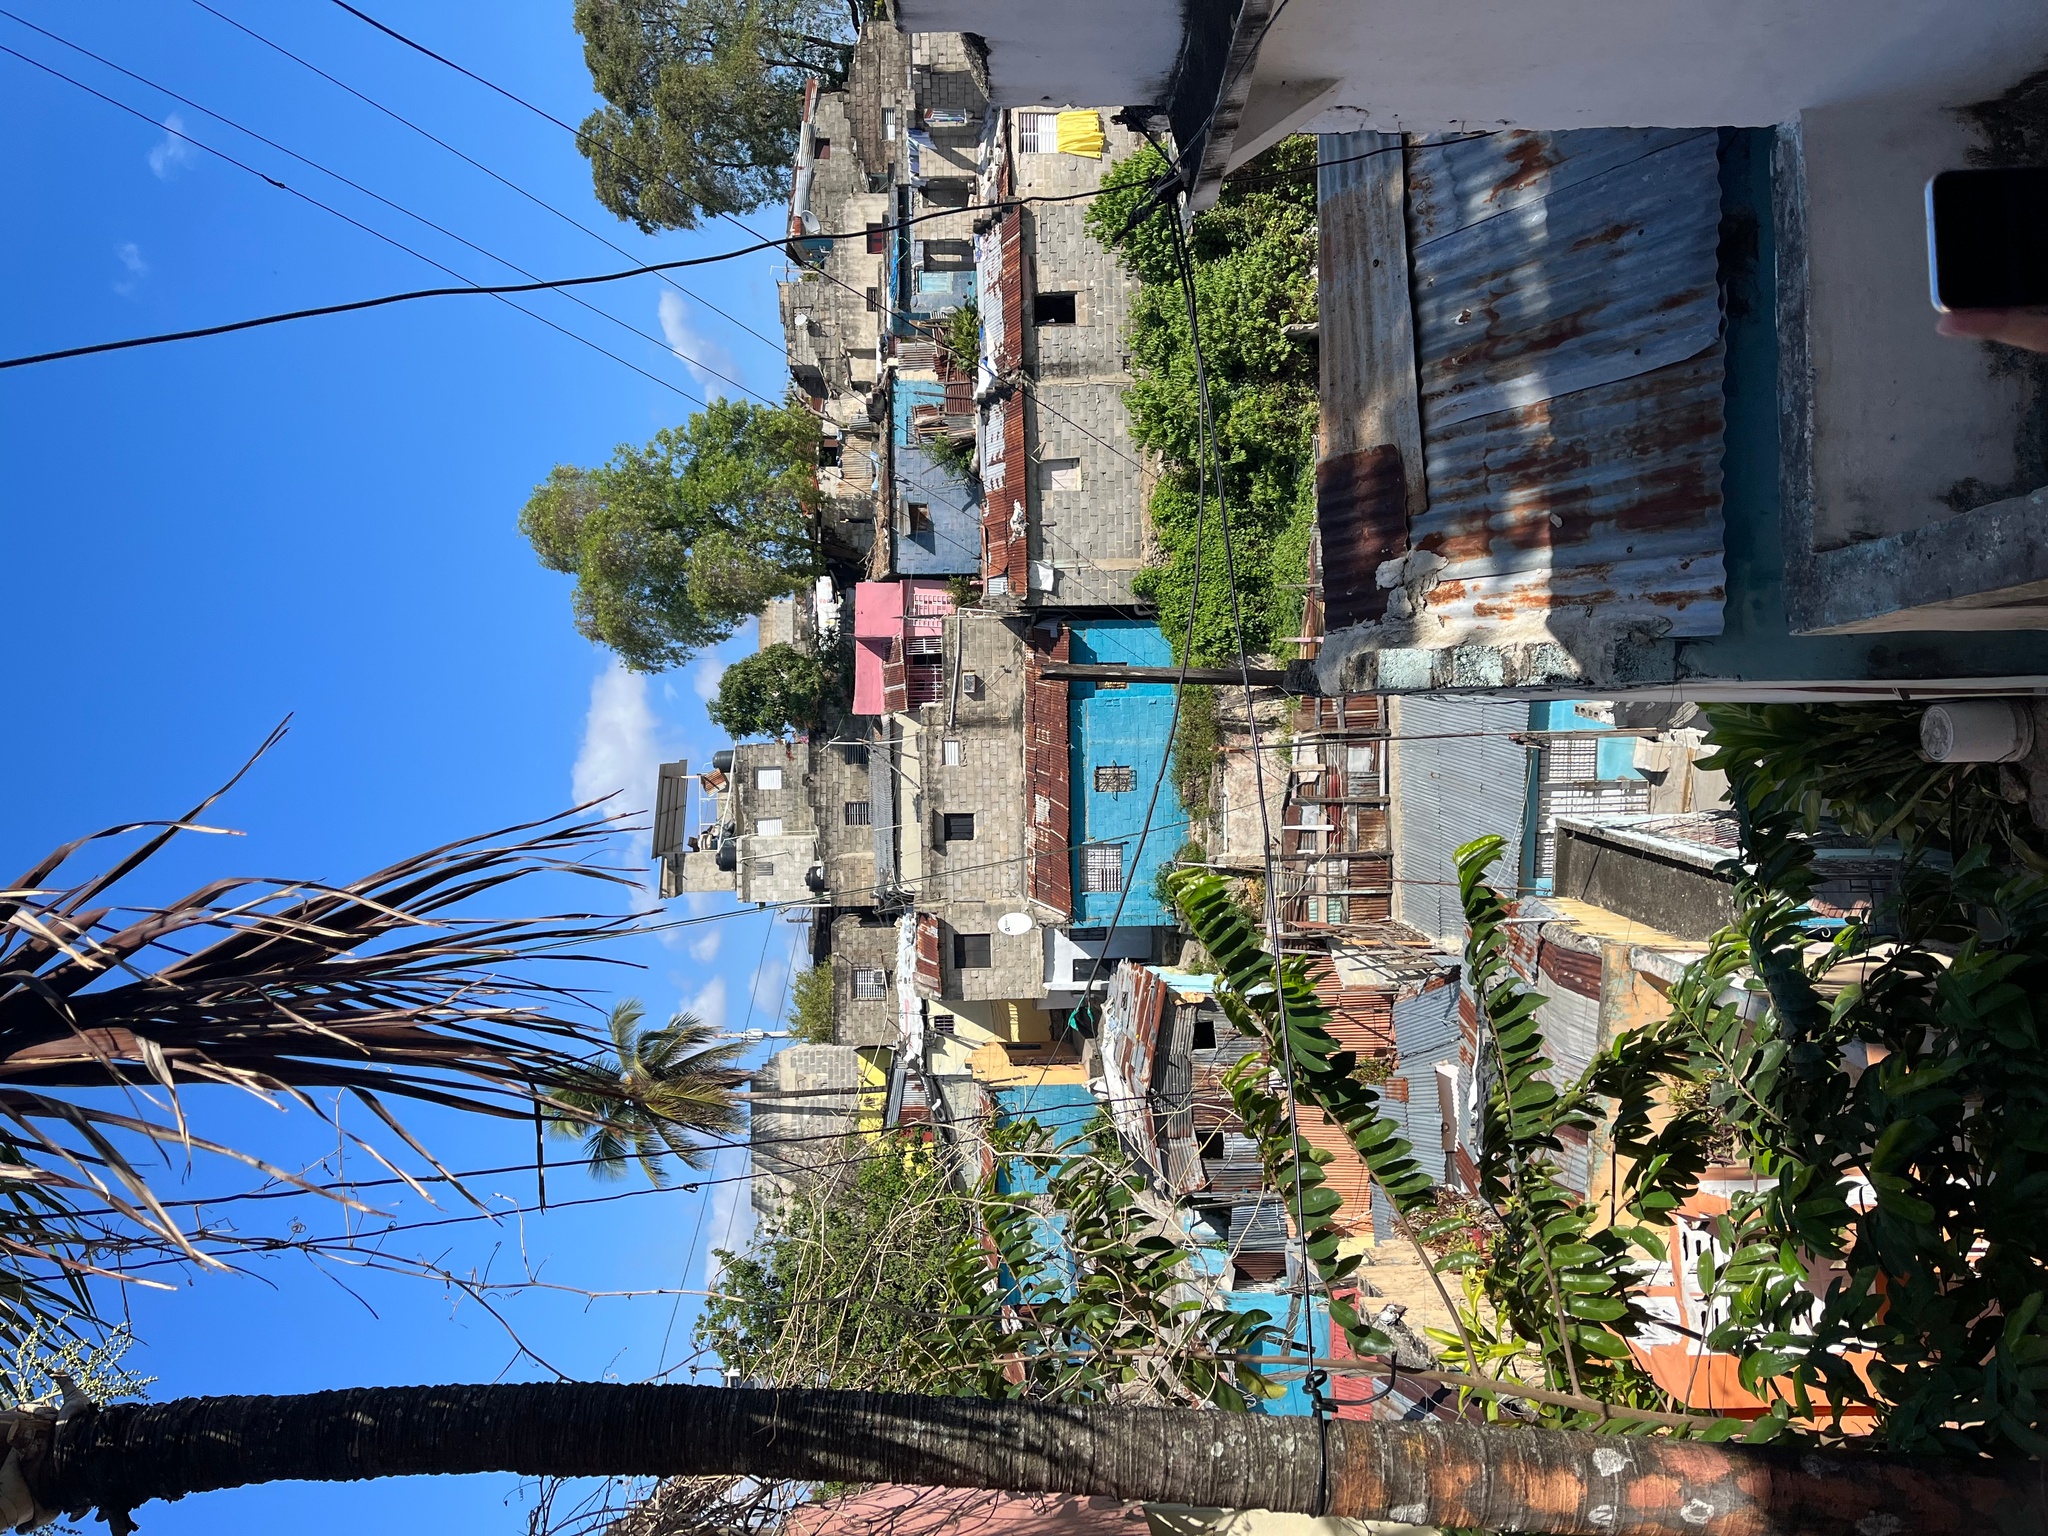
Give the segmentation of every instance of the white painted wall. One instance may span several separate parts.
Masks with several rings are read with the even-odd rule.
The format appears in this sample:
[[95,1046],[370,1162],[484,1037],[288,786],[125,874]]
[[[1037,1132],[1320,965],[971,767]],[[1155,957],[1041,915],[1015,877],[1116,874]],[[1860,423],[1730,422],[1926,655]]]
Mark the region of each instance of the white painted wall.
[[[2048,63],[2048,6],[2034,0],[1542,0],[1290,0],[1261,46],[1254,89],[1339,78],[1343,85],[1307,126],[1314,131],[1465,131],[1509,125],[1524,127],[1763,125],[1789,120],[1804,109],[1908,91],[1981,96]],[[1170,8],[1156,0],[1103,0],[1095,9],[1135,15]]]
[[1952,113],[1930,102],[1890,101],[1823,108],[1801,117],[1807,190],[1808,334],[1814,383],[1814,544],[1820,550],[1920,527],[1953,515],[1943,495],[1965,477],[2005,486],[2015,476],[2015,446],[2028,396],[2023,379],[1999,368],[1985,344],[1936,335],[1928,291],[1923,188],[1929,175],[1964,164],[1973,141]]
[[992,102],[999,106],[1121,106],[1162,101],[1181,42],[1181,10],[1176,0],[948,0],[898,0],[896,21],[906,32],[959,31],[981,34],[989,46]]

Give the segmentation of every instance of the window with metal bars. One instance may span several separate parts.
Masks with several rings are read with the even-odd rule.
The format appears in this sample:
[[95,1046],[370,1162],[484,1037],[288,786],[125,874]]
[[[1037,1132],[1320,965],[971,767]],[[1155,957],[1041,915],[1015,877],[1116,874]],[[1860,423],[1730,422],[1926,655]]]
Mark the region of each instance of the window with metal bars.
[[851,826],[866,826],[872,824],[872,803],[866,800],[850,800],[843,803],[844,825]]
[[1094,788],[1097,793],[1117,794],[1131,792],[1134,788],[1134,771],[1132,765],[1120,764],[1097,765],[1093,770]]
[[858,1001],[868,1001],[885,1000],[887,993],[888,972],[881,968],[856,967],[853,973],[853,998]]
[[1019,153],[1050,154],[1057,151],[1057,113],[1028,111],[1016,113],[1017,147]]
[[1092,844],[1083,849],[1083,887],[1085,892],[1094,893],[1101,892],[1114,893],[1123,891],[1124,875],[1123,865],[1124,851],[1122,845]]
[[944,813],[942,817],[942,839],[947,842],[973,840],[975,835],[975,819],[973,813]]

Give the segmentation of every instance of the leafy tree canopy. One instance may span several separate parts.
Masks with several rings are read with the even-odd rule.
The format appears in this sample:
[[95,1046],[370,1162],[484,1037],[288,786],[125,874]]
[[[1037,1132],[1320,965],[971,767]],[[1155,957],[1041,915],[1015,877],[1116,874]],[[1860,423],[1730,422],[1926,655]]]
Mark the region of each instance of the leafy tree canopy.
[[1135,383],[1124,393],[1136,439],[1162,461],[1149,509],[1164,561],[1138,573],[1133,590],[1159,608],[1161,627],[1178,653],[1185,648],[1193,609],[1193,662],[1210,665],[1235,659],[1241,614],[1246,648],[1255,653],[1278,652],[1297,629],[1315,508],[1313,473],[1318,386],[1316,353],[1288,336],[1286,326],[1316,319],[1315,139],[1299,135],[1284,140],[1225,183],[1217,204],[1194,218],[1188,242],[1220,463],[1228,498],[1236,582],[1229,581],[1213,475],[1207,480],[1207,512],[1201,510],[1199,393],[1175,237],[1176,212],[1163,206],[1126,230],[1166,163],[1149,147],[1114,164],[1084,221],[1096,241],[1117,253],[1140,282],[1128,332]]
[[843,79],[852,52],[851,12],[836,0],[577,0],[574,17],[595,87],[607,104],[584,121],[578,143],[591,162],[596,196],[611,212],[645,230],[693,228],[703,218],[744,212],[781,199],[796,151],[805,81],[816,76],[834,84]]
[[862,1145],[852,1178],[795,1196],[772,1231],[743,1255],[722,1254],[725,1267],[696,1329],[697,1340],[749,1383],[900,1390],[933,1390],[952,1371],[933,1328],[950,1308],[949,1276],[956,1252],[972,1241],[972,1209],[968,1198],[955,1191],[927,1148],[905,1135],[894,1134]]
[[789,730],[817,724],[827,684],[827,673],[818,658],[779,642],[730,665],[721,676],[717,697],[706,708],[711,720],[736,739],[752,736],[779,736]]
[[579,633],[614,650],[633,671],[657,672],[683,664],[699,649],[723,640],[772,598],[800,590],[823,570],[815,541],[817,427],[814,418],[794,405],[768,407],[719,399],[679,428],[665,429],[643,448],[621,445],[609,463],[592,470],[558,465],[528,499],[519,523],[545,567],[579,577],[572,605]]

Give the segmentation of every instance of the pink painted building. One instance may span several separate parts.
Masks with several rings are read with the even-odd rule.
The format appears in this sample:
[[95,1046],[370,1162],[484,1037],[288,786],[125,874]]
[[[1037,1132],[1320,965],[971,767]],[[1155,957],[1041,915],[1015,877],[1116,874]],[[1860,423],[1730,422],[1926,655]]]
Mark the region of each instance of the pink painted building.
[[872,716],[898,712],[940,699],[943,691],[942,665],[944,621],[956,608],[947,582],[928,579],[904,579],[895,581],[857,583],[855,593],[853,715]]

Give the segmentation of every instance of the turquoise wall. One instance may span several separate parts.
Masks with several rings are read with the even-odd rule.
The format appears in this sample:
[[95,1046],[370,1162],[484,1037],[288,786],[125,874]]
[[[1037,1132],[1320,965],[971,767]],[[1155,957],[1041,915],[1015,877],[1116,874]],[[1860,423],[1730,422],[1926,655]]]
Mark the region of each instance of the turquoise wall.
[[[1122,906],[1119,927],[1165,925],[1172,920],[1153,889],[1157,875],[1187,840],[1187,816],[1169,774],[1175,689],[1167,683],[1136,683],[1120,688],[1076,681],[1069,694],[1075,924],[1107,925]],[[1071,626],[1071,659],[1075,664],[1109,662],[1137,666],[1171,666],[1171,649],[1156,625],[1131,619],[1077,622]],[[1124,892],[1084,892],[1082,843],[1108,840],[1124,845]],[[1128,791],[1096,790],[1096,767],[1129,766],[1132,787]],[[1155,784],[1160,785],[1147,834],[1146,819]]]

